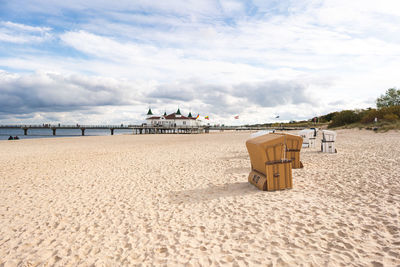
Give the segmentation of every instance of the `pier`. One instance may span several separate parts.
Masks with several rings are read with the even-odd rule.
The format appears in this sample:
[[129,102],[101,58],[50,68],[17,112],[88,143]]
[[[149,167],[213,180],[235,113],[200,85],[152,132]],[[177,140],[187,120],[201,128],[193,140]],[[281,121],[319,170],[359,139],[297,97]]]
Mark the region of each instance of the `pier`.
[[130,126],[116,125],[60,125],[62,124],[54,125],[45,124],[43,125],[0,125],[0,128],[5,129],[21,129],[24,131],[24,135],[28,135],[28,130],[31,129],[50,129],[55,137],[57,129],[76,129],[81,131],[82,136],[86,135],[85,134],[85,130],[88,129],[109,129],[112,136],[114,134],[114,130],[119,129],[132,129],[132,127]]
[[0,125],[0,129],[23,129],[24,135],[28,135],[30,129],[48,129],[52,131],[52,135],[55,137],[58,129],[73,129],[80,130],[83,137],[86,130],[93,129],[109,130],[112,136],[116,130],[132,130],[132,134],[193,134],[208,133],[211,131],[222,131],[226,130],[237,131],[250,131],[269,130],[273,129],[278,130],[300,130],[305,128],[303,127],[279,127],[271,128],[273,127],[229,126],[178,126],[172,127],[144,125],[78,125],[64,125],[58,124],[56,125],[45,124],[41,125]]
[[54,125],[45,124],[43,125],[0,125],[0,128],[5,129],[21,129],[24,131],[24,135],[28,135],[29,129],[48,129],[52,131],[53,136],[57,136],[56,135],[58,129],[73,129],[80,130],[83,137],[85,135],[85,131],[91,129],[95,129],[110,130],[110,134],[113,135],[115,130],[132,130],[132,134],[191,134],[208,133],[210,128],[206,126],[196,127],[189,127],[191,126],[183,127],[170,127],[138,125],[126,125],[128,126],[120,125],[60,125],[62,124]]

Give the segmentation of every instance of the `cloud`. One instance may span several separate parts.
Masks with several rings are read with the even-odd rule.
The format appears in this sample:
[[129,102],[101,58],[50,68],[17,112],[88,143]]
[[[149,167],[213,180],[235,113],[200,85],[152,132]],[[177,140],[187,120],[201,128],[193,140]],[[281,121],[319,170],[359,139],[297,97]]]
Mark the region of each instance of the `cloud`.
[[[261,77],[265,74],[265,70],[240,61],[236,62],[215,56],[210,51],[211,58],[204,57],[200,54],[204,52],[193,49],[161,47],[159,43],[149,45],[140,43],[131,42],[122,42],[109,37],[101,36],[83,31],[76,32],[66,32],[59,37],[64,43],[98,60],[106,61],[110,65],[116,64],[125,68],[130,74],[130,78],[136,74],[138,77],[149,76],[161,82],[180,80],[184,77],[196,78],[201,77],[209,77],[214,76],[216,80],[222,77],[226,80],[228,76],[230,81],[234,82],[250,73]],[[108,68],[106,72],[112,71],[113,68]]]
[[[274,108],[284,105],[310,104],[312,100],[306,97],[306,87],[294,81],[268,81],[252,83],[243,83],[231,86],[222,84],[205,84],[198,80],[189,80],[171,83],[147,85],[147,91],[140,88],[144,85],[133,81],[83,75],[63,75],[58,73],[42,72],[21,75],[2,71],[0,75],[0,120],[6,121],[12,119],[16,121],[38,119],[71,121],[72,118],[89,118],[101,122],[123,122],[122,114],[136,122],[143,120],[144,113],[149,104],[161,113],[165,110],[172,113],[177,107],[181,107],[183,112],[193,111],[195,113],[207,114],[216,118],[226,118],[238,113],[245,112],[254,107],[267,108]],[[135,111],[131,114],[126,111],[126,107],[135,107]]]
[[41,32],[41,33],[50,31],[53,30],[49,27],[43,27],[33,26],[17,23],[15,23],[8,21],[4,22],[1,22],[0,25],[1,25],[6,28],[22,31],[27,32]]
[[21,43],[36,43],[45,41],[50,39],[52,35],[51,34],[51,27],[38,27],[7,21],[5,22],[0,22],[0,42]]
[[309,94],[308,97],[306,91],[306,86],[298,82],[294,81],[266,81],[268,82],[252,83],[243,83],[237,86],[235,86],[234,95],[238,97],[247,99],[249,103],[253,103],[260,106],[269,107],[274,107],[282,105],[293,104],[298,104],[305,103],[312,104],[312,100]]
[[126,105],[135,103],[135,94],[134,85],[119,81],[111,78],[97,77],[89,77],[81,75],[75,75],[65,76],[55,73],[38,73],[26,75],[21,75],[4,72],[0,72],[0,113],[7,114],[23,114],[41,111],[46,112],[51,112],[55,111],[59,112],[72,111],[79,109],[87,109],[98,106],[121,105]]
[[195,90],[192,86],[187,84],[185,85],[177,83],[173,84],[166,84],[158,86],[155,90],[150,92],[147,96],[147,97],[153,101],[156,101],[160,99],[167,102],[192,101],[199,94],[203,93]]
[[292,104],[294,105],[301,104],[315,104],[312,99],[311,95],[307,95],[307,87],[295,81],[279,81],[275,80],[271,81],[241,83],[236,85],[212,84],[203,84],[197,80],[191,80],[183,82],[158,86],[146,96],[153,102],[162,99],[165,103],[196,102],[208,112],[221,115],[236,114],[253,106],[264,107],[275,107]]

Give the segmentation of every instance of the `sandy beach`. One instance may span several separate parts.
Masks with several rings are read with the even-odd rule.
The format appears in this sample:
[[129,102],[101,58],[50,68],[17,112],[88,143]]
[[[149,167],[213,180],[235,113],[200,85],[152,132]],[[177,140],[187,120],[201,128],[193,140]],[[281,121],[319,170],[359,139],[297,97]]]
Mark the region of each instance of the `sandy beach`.
[[245,266],[263,265],[288,266],[298,265],[313,266],[400,266],[400,132],[377,133],[363,130],[339,130],[336,143],[338,154],[322,154],[316,149],[302,149],[300,156],[305,168],[293,170],[293,189],[273,192],[260,191],[247,182],[250,164],[245,142],[251,133],[228,132],[194,135],[130,135],[0,141],[0,266],[36,265],[45,264],[58,266],[75,265],[115,266],[128,265]]

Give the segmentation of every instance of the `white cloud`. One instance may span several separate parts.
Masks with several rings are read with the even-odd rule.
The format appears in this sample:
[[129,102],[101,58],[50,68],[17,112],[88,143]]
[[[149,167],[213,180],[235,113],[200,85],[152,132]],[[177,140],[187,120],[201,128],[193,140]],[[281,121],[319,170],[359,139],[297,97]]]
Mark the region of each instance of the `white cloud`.
[[49,27],[37,27],[6,21],[8,22],[0,22],[0,42],[21,43],[36,43],[45,41],[51,39],[51,32],[50,34],[51,28]]
[[21,31],[32,32],[47,32],[53,30],[49,27],[40,27],[27,25],[18,23],[15,23],[8,21],[4,22],[1,22],[0,25],[10,29],[13,29]]

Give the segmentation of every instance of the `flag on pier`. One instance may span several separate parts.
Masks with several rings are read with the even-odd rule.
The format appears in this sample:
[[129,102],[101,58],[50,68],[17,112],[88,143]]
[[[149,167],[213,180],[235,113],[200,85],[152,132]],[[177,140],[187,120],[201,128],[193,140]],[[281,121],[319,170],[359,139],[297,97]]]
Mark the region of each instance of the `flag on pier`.
[[238,119],[239,119],[239,115],[238,115],[233,118]]
[[196,118],[197,119],[198,119],[200,115],[198,114]]
[[209,116],[205,116],[205,119],[208,120],[209,120]]

